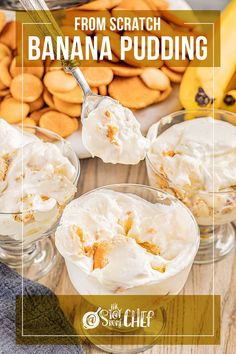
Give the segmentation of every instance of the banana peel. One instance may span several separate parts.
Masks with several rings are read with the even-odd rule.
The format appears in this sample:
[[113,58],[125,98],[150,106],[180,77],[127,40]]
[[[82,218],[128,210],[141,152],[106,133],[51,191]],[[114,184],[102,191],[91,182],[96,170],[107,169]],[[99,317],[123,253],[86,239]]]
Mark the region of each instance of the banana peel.
[[235,23],[236,17],[236,0],[232,0],[223,12],[221,18],[221,46],[220,50],[221,60],[221,66],[213,68],[211,67],[206,67],[194,66],[193,61],[189,66],[186,71],[181,82],[179,95],[181,104],[187,109],[210,108],[214,105],[215,109],[221,107],[224,97],[226,91],[230,81],[234,74],[236,69],[236,45],[235,41],[236,37],[236,27]]

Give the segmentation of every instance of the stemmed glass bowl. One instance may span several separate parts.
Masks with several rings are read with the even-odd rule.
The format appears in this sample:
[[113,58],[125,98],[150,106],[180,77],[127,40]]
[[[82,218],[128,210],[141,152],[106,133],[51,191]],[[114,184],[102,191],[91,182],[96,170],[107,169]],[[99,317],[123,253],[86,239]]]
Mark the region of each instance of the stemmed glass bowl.
[[[154,161],[155,157],[151,148],[146,158],[146,163],[149,180],[150,185],[161,189],[167,191],[175,196],[180,200],[191,210],[197,221],[200,228],[201,236],[200,248],[195,259],[195,263],[207,263],[219,260],[233,249],[235,245],[235,229],[232,223],[236,218],[236,186],[231,186],[229,190],[211,192],[194,188],[188,190],[180,186],[175,184],[161,171],[157,167]],[[236,124],[236,115],[232,113],[220,110],[206,109],[198,109],[196,110],[184,110],[174,113],[163,118],[158,122],[151,126],[148,132],[147,137],[153,142],[164,132],[171,127],[175,125],[183,122],[189,119],[200,119],[206,117],[210,117],[230,123]],[[209,140],[214,138],[214,127],[213,134],[209,133]]]
[[[17,213],[12,213],[0,212],[0,261],[22,273],[27,273],[27,277],[36,280],[48,273],[55,264],[57,254],[54,245],[53,235],[61,216],[63,210],[66,205],[59,205],[56,212],[32,210],[28,210]],[[23,132],[21,133],[25,136],[31,135],[32,133],[44,142],[49,142],[56,145],[60,150],[63,156],[69,159],[75,170],[73,183],[76,187],[80,173],[80,164],[78,159],[70,144],[55,133],[42,128],[29,126],[24,126],[23,131],[21,126],[16,128]],[[66,201],[67,204],[73,197]]]
[[[134,196],[148,202],[153,205],[153,209],[157,205],[164,205],[172,207],[175,205],[181,209],[181,215],[188,218],[191,225],[191,234],[193,244],[187,258],[185,258],[183,264],[172,274],[165,279],[161,279],[115,292],[100,283],[92,274],[87,272],[73,256],[66,255],[62,250],[56,235],[56,244],[62,255],[64,256],[67,269],[70,279],[74,287],[82,297],[83,303],[83,307],[79,306],[78,319],[75,323],[75,327],[78,333],[83,333],[92,342],[101,349],[107,352],[133,354],[141,352],[153,346],[158,337],[162,332],[166,324],[165,313],[161,304],[166,302],[166,295],[175,295],[179,293],[184,286],[190,271],[199,246],[200,239],[199,234],[199,229],[193,216],[189,209],[175,197],[161,190],[144,185],[124,183],[104,186],[88,192],[77,199],[83,203],[84,199],[92,197],[94,193],[102,191],[112,191]],[[92,310],[100,307],[108,310],[110,306],[110,296],[116,297],[116,301],[120,304],[123,309],[130,305],[130,309],[144,308],[147,310],[147,304],[145,301],[149,295],[155,295],[155,300],[160,299],[159,306],[150,299],[151,309],[155,311],[158,319],[155,333],[150,329],[151,336],[146,336],[147,332],[143,329],[131,328],[116,329],[105,326],[102,331],[110,338],[101,336],[101,330],[99,326],[94,332],[81,327],[81,322],[80,320],[87,311],[90,315]],[[134,335],[129,344],[122,338],[127,334]],[[143,336],[143,343],[138,341],[136,335]],[[121,264],[125,261],[121,254]],[[123,298],[122,295],[130,295]],[[131,300],[127,303],[129,296]],[[160,226],[158,222],[157,228]],[[117,271],[119,274],[119,266]]]

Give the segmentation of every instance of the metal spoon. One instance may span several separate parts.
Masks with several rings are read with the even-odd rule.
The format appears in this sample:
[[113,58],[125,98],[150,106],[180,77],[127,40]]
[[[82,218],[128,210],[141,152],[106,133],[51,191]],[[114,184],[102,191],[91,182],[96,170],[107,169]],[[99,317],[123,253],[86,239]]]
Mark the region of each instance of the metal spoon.
[[[53,40],[54,48],[56,48],[56,42],[58,36],[64,37],[64,35],[57,23],[55,19],[44,0],[19,0],[21,4],[29,14],[31,18],[40,31],[44,36],[51,36]],[[64,60],[62,57],[62,65],[65,71],[66,72],[72,74],[75,79],[80,86],[84,94],[83,101],[81,116],[82,121],[86,118],[91,111],[95,109],[100,104],[102,100],[107,99],[111,100],[113,102],[118,103],[108,96],[103,96],[95,94],[92,92],[82,72],[78,67],[79,63],[71,60]]]

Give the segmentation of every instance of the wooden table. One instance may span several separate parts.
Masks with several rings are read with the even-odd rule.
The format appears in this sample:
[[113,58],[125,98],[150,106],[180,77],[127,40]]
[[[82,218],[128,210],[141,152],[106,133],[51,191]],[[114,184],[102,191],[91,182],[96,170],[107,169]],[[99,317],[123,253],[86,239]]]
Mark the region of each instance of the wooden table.
[[[215,264],[214,275],[214,293],[221,295],[221,306],[222,310],[221,329],[221,346],[156,346],[144,353],[149,354],[225,354],[232,354],[236,352],[236,277],[234,272],[236,268],[236,261],[235,252],[233,251],[221,261]],[[78,186],[78,196],[99,186],[116,183],[131,183],[148,184],[146,172],[145,163],[143,162],[135,166],[127,166],[104,164],[100,159],[89,159],[81,161],[81,174]],[[191,271],[186,284],[183,290],[182,294],[212,294],[213,288],[213,266],[211,265],[194,265]],[[51,289],[57,294],[74,294],[76,293],[68,277],[63,259],[59,257],[58,263],[50,273],[40,281]],[[85,354],[96,354],[102,352],[95,348],[86,346],[84,349]],[[126,354],[125,352],[120,354]]]

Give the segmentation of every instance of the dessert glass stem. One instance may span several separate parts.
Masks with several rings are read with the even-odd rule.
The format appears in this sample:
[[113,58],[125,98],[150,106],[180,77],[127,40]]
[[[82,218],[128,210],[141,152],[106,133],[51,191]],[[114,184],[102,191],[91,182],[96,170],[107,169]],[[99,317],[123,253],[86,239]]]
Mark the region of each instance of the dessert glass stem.
[[4,259],[7,264],[12,267],[17,268],[21,266],[22,264],[22,260],[25,264],[26,263],[30,262],[35,255],[37,249],[36,244],[34,244],[22,247],[21,247],[20,243],[18,248],[5,244],[7,245],[1,245],[0,251],[0,255],[1,259]]
[[212,226],[200,226],[201,240],[199,250],[196,256],[194,263],[199,264],[203,264],[210,263],[214,261],[218,261],[222,259],[222,257],[226,256],[235,246],[235,229],[232,223],[228,223],[228,224]]
[[6,264],[10,267],[15,269],[19,274],[20,272],[23,277],[26,272],[27,273],[27,277],[33,280],[37,280],[48,273],[52,269],[56,262],[57,256],[58,255],[55,249],[53,241],[51,237],[48,237],[43,239],[29,245],[22,246],[19,241],[19,247],[13,246],[9,243],[1,244],[0,251],[0,260]]
[[93,94],[84,76],[81,71],[78,67],[68,67],[68,66],[64,68],[65,71],[72,74],[75,79],[81,88],[83,92],[85,97]]

